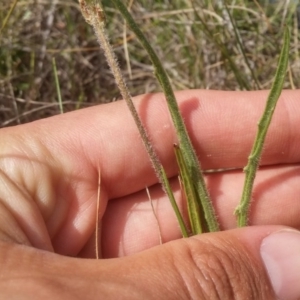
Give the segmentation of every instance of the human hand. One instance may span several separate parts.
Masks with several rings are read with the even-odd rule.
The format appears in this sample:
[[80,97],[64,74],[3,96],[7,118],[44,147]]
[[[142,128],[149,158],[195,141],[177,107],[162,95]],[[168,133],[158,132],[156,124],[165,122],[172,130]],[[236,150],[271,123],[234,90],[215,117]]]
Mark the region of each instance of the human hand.
[[[288,247],[291,251],[300,252],[298,233],[275,233],[284,230],[283,226],[258,226],[236,229],[233,212],[241,195],[244,176],[241,169],[207,175],[207,182],[222,229],[227,231],[178,240],[159,246],[159,235],[156,222],[144,187],[148,187],[160,223],[162,239],[165,243],[180,237],[180,231],[170,204],[161,190],[134,124],[123,101],[71,113],[12,128],[1,129],[0,174],[1,183],[0,196],[0,257],[1,273],[0,292],[3,298],[40,299],[54,298],[61,299],[125,298],[202,299],[274,299],[274,293],[260,254],[262,246],[265,261],[268,246],[272,251],[272,239],[276,241],[276,253],[283,253],[286,257],[284,236],[295,240],[294,247]],[[256,125],[264,106],[267,92],[239,92],[186,91],[177,93],[181,110],[204,169],[244,167],[256,132]],[[277,106],[267,139],[260,169],[255,182],[254,198],[250,216],[250,225],[281,225],[300,228],[299,212],[300,176],[299,130],[300,112],[298,103],[299,91],[285,91]],[[179,204],[181,200],[173,149],[176,138],[162,94],[136,97],[136,105],[171,181]],[[300,259],[295,256],[290,262],[289,275],[272,281],[276,292],[283,299],[297,299],[300,295],[298,279]],[[102,221],[101,246],[103,259],[98,261],[82,259],[95,257],[95,227],[99,168],[101,176],[101,190],[99,216]],[[117,259],[104,260],[113,257]]]

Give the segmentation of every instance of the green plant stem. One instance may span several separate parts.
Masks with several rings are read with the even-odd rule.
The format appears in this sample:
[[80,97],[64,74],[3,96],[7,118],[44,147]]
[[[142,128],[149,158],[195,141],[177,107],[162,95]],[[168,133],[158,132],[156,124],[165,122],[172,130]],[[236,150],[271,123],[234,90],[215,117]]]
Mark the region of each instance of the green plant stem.
[[93,27],[99,43],[103,50],[110,68],[113,74],[118,87],[124,100],[125,100],[134,120],[151,161],[156,174],[164,190],[169,198],[178,220],[183,237],[187,237],[188,235],[186,227],[176,202],[165,171],[148,137],[148,135],[140,119],[132,100],[131,96],[123,78],[114,53],[105,31],[104,16],[102,8],[95,0],[80,0],[79,2],[81,6],[82,13],[87,22]]
[[209,195],[205,183],[198,159],[189,137],[184,123],[179,111],[179,108],[175,96],[167,75],[159,59],[151,46],[125,6],[121,0],[111,0],[127,22],[128,25],[135,34],[147,52],[155,68],[155,74],[162,88],[166,98],[171,116],[179,139],[179,144],[183,154],[184,159],[189,170],[189,176],[193,178],[196,189],[199,194],[207,225],[210,232],[218,231],[219,227]]
[[57,92],[58,100],[60,109],[60,113],[63,114],[63,106],[62,102],[61,91],[58,77],[56,63],[55,58],[53,58],[52,61],[53,71],[55,80],[55,84]]
[[229,17],[230,22],[233,28],[234,34],[241,52],[243,56],[245,62],[250,72],[256,86],[256,89],[259,89],[260,87],[259,83],[253,69],[251,67],[248,59],[244,49],[243,42],[239,33],[236,23],[235,23],[233,18],[227,5],[226,0],[223,0],[224,5],[227,13]]
[[8,13],[5,18],[3,22],[2,23],[0,30],[0,38],[2,33],[2,32],[7,24],[11,15],[15,8],[18,1],[19,0],[14,0],[8,12]]
[[237,218],[238,226],[240,227],[248,225],[248,217],[251,200],[251,197],[254,181],[259,164],[265,139],[276,105],[281,93],[283,86],[288,64],[290,41],[289,29],[286,26],[283,42],[283,46],[280,55],[275,77],[269,94],[264,112],[258,124],[258,129],[252,150],[248,160],[248,165],[244,168],[245,176],[245,181],[241,201],[235,211]]

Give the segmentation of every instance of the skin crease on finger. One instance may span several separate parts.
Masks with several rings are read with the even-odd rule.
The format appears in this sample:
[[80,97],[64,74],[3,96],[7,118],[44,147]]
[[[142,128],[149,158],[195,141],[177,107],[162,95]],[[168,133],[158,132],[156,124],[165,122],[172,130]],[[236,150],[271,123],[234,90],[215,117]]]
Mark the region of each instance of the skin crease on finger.
[[[144,188],[149,185],[155,206],[164,208],[159,210],[159,222],[162,228],[163,241],[167,241],[180,236],[173,213],[164,196],[156,185],[157,181],[134,124],[124,102],[110,104],[74,112],[21,126],[3,129],[0,163],[3,181],[14,184],[14,188],[8,193],[1,191],[0,198],[4,208],[0,213],[9,214],[19,227],[10,229],[5,223],[1,229],[10,238],[22,243],[25,238],[33,246],[55,252],[75,256],[80,253],[84,256],[94,256],[95,209],[97,193],[98,165],[101,169],[101,180],[100,219],[103,215],[103,252],[106,257],[128,255],[158,244],[158,234],[153,229],[152,213]],[[242,167],[246,164],[255,134],[257,122],[262,112],[268,92],[224,92],[195,90],[176,93],[180,108],[204,169]],[[282,224],[300,228],[296,218],[300,210],[296,203],[296,195],[300,194],[296,181],[299,177],[299,160],[300,133],[297,129],[300,124],[299,91],[285,91],[282,95],[274,114],[264,149],[261,169],[257,179],[250,219],[251,224]],[[135,101],[138,110],[169,176],[176,176],[177,172],[172,146],[176,139],[163,96],[159,94],[139,96]],[[222,228],[226,229],[235,227],[232,212],[240,197],[243,175],[241,170],[207,176],[208,186],[213,198]],[[146,210],[148,222],[144,222],[140,212]],[[283,204],[287,207],[281,215],[276,212]],[[175,177],[173,184],[179,199],[180,195]],[[10,197],[14,191],[18,193],[18,198]],[[21,198],[25,210],[18,207]]]

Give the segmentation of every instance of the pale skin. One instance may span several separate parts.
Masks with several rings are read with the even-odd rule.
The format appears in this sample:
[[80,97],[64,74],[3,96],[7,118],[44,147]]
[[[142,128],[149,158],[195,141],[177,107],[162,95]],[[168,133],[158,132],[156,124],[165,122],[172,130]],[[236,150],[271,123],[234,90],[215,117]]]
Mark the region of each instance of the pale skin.
[[[99,294],[105,299],[129,298],[164,299],[204,298],[215,289],[225,300],[227,295],[252,296],[258,295],[271,300],[274,295],[265,271],[261,264],[257,248],[261,239],[282,225],[300,229],[300,129],[300,118],[299,91],[285,91],[280,98],[268,135],[260,168],[255,183],[254,198],[249,219],[251,225],[266,225],[232,230],[236,225],[233,212],[241,196],[244,175],[241,169],[234,171],[206,175],[207,182],[222,229],[228,231],[200,236],[159,245],[159,234],[145,188],[148,187],[159,220],[163,243],[180,238],[180,231],[170,204],[161,190],[132,119],[123,101],[82,110],[16,127],[1,129],[0,166],[0,294],[13,299],[99,299]],[[246,164],[257,126],[268,92],[225,92],[193,90],[178,92],[176,96],[186,124],[204,169],[241,168]],[[161,160],[171,180],[178,202],[182,205],[172,144],[177,141],[163,96],[157,94],[136,97],[134,101]],[[101,190],[99,217],[102,224],[102,235],[99,242],[103,257],[99,261],[84,258],[95,258],[95,232],[98,172],[100,166]],[[235,264],[241,266],[236,285],[241,287],[232,291],[216,279],[210,270],[212,265],[221,272],[236,272]],[[208,261],[210,252],[217,252],[224,259]],[[242,280],[253,280],[253,288],[243,287]],[[236,259],[227,264],[226,256]],[[200,280],[206,273],[211,280]]]

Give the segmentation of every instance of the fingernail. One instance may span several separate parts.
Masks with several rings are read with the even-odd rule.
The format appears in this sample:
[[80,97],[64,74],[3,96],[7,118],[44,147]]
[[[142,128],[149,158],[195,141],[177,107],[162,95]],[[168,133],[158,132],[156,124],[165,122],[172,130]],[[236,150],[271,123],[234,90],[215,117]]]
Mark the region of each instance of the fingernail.
[[271,234],[263,239],[260,249],[260,253],[270,279],[270,281],[277,296],[281,300],[295,300],[300,299],[300,233],[294,230],[283,230]]

